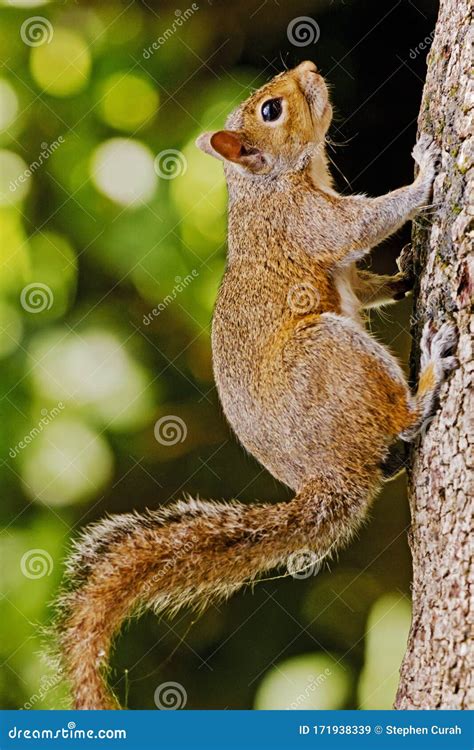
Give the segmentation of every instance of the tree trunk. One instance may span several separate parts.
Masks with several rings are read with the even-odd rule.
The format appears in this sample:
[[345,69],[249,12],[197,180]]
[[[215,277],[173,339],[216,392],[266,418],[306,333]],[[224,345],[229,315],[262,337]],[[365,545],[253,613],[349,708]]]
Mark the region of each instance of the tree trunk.
[[[419,131],[432,134],[442,151],[441,170],[435,182],[433,220],[428,230],[426,217],[415,224],[413,235],[414,266],[417,283],[413,324],[414,341],[418,342],[424,322],[431,318],[437,327],[445,320],[454,321],[459,335],[458,351],[459,365],[442,387],[439,406],[434,417],[424,427],[412,450],[409,475],[409,491],[412,519],[410,542],[413,559],[413,618],[395,706],[400,709],[455,709],[473,707],[473,694],[469,699],[469,629],[472,625],[472,608],[469,597],[472,551],[469,545],[473,490],[468,421],[473,409],[469,402],[469,376],[473,369],[470,330],[470,300],[474,275],[474,259],[471,251],[473,235],[473,87],[469,80],[472,38],[470,0],[441,0],[438,22],[428,61],[428,70],[419,119]],[[414,361],[419,358],[416,343]]]

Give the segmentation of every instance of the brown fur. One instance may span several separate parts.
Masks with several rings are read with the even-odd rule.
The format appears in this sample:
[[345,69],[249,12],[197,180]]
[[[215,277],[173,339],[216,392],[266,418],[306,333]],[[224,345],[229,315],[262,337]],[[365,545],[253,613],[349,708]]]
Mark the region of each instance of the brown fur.
[[[292,553],[308,549],[323,557],[347,542],[363,520],[380,484],[380,467],[397,436],[413,437],[430,412],[445,371],[455,364],[445,352],[455,341],[449,325],[425,335],[422,344],[422,370],[419,393],[412,397],[399,365],[390,352],[369,335],[360,316],[360,309],[403,294],[409,285],[403,273],[391,278],[358,271],[353,263],[417,212],[428,201],[434,173],[434,147],[421,141],[413,153],[421,170],[413,184],[378,198],[338,195],[333,189],[323,145],[332,115],[326,85],[310,62],[280,75],[250,97],[229,117],[227,130],[201,135],[197,145],[224,162],[229,194],[229,241],[228,264],[215,308],[212,339],[215,377],[225,414],[243,445],[275,476],[294,490],[295,496],[289,503],[246,506],[238,503],[218,504],[189,500],[164,511],[114,517],[86,530],[68,564],[68,583],[62,597],[58,630],[65,670],[70,681],[76,709],[117,707],[103,679],[112,640],[124,619],[144,606],[173,611],[185,603],[200,607],[214,598],[226,596],[262,573],[284,563]],[[262,103],[271,98],[282,99],[282,121],[266,124],[260,115]]]

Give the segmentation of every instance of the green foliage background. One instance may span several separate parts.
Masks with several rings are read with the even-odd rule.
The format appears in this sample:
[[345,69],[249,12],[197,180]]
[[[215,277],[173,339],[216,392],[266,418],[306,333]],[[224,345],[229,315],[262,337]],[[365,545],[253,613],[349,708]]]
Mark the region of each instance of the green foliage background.
[[[418,47],[434,28],[435,10],[428,2],[389,1],[199,2],[196,10],[160,2],[73,2],[41,3],[12,1],[0,7],[0,232],[1,480],[2,492],[1,708],[59,708],[68,700],[62,684],[41,658],[41,627],[47,624],[70,540],[84,524],[111,513],[162,505],[187,492],[207,498],[280,500],[290,495],[238,446],[221,415],[212,376],[209,334],[212,307],[225,262],[225,189],[221,168],[192,145],[201,130],[221,127],[229,110],[275,72],[307,58],[314,59],[331,84],[337,115],[330,136],[335,143],[330,152],[339,189],[378,194],[409,181],[427,45]],[[409,622],[409,555],[406,542],[408,518],[403,477],[387,485],[361,538],[326,569],[302,581],[284,577],[264,581],[197,618],[185,612],[170,622],[150,615],[130,624],[117,643],[111,682],[129,708],[155,708],[155,689],[171,680],[185,687],[188,708],[385,708],[392,703]],[[372,317],[372,329],[405,358],[409,348],[409,302]],[[316,43],[299,47],[289,43],[288,22],[302,14],[317,21],[321,35]],[[168,446],[155,438],[155,423],[171,414],[186,425],[186,438]],[[407,236],[406,231],[377,251],[371,264],[378,271],[394,271],[394,260]],[[26,34],[35,15],[42,19],[43,42]]]

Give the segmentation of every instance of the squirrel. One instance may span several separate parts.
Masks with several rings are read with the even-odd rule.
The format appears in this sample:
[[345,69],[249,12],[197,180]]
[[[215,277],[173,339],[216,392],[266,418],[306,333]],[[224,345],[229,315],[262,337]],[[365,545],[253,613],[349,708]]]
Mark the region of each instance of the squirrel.
[[217,503],[188,498],[163,509],[112,516],[85,529],[66,564],[66,582],[59,600],[56,630],[63,670],[70,684],[76,709],[119,709],[119,703],[107,685],[106,675],[111,645],[124,620],[146,607],[173,612],[185,604],[201,608],[214,599],[227,596],[271,569],[284,565],[291,555],[309,550],[321,559],[347,543],[362,524],[383,480],[382,468],[396,440],[412,441],[431,413],[442,381],[457,362],[451,351],[457,341],[454,326],[444,322],[437,331],[429,321],[423,328],[418,389],[412,394],[397,359],[366,330],[360,311],[402,297],[410,287],[409,275],[403,270],[393,276],[381,276],[357,269],[356,263],[429,203],[438,151],[432,139],[422,135],[412,152],[419,171],[413,183],[377,198],[340,194],[333,188],[325,146],[332,114],[327,85],[314,64],[308,61],[280,74],[256,91],[228,117],[225,129],[202,134],[196,141],[198,148],[223,162],[228,191],[228,262],[213,314],[212,347],[215,379],[225,416],[243,446],[274,476],[294,491],[292,500],[275,504]]

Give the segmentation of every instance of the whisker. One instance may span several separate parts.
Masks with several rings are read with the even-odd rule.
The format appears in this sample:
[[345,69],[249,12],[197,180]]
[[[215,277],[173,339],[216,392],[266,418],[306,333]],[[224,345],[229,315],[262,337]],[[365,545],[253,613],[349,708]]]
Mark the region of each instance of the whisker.
[[342,171],[337,165],[328,153],[327,152],[327,157],[332,165],[335,169],[342,177],[346,183],[348,187],[352,190],[352,187],[350,182],[346,177]]

